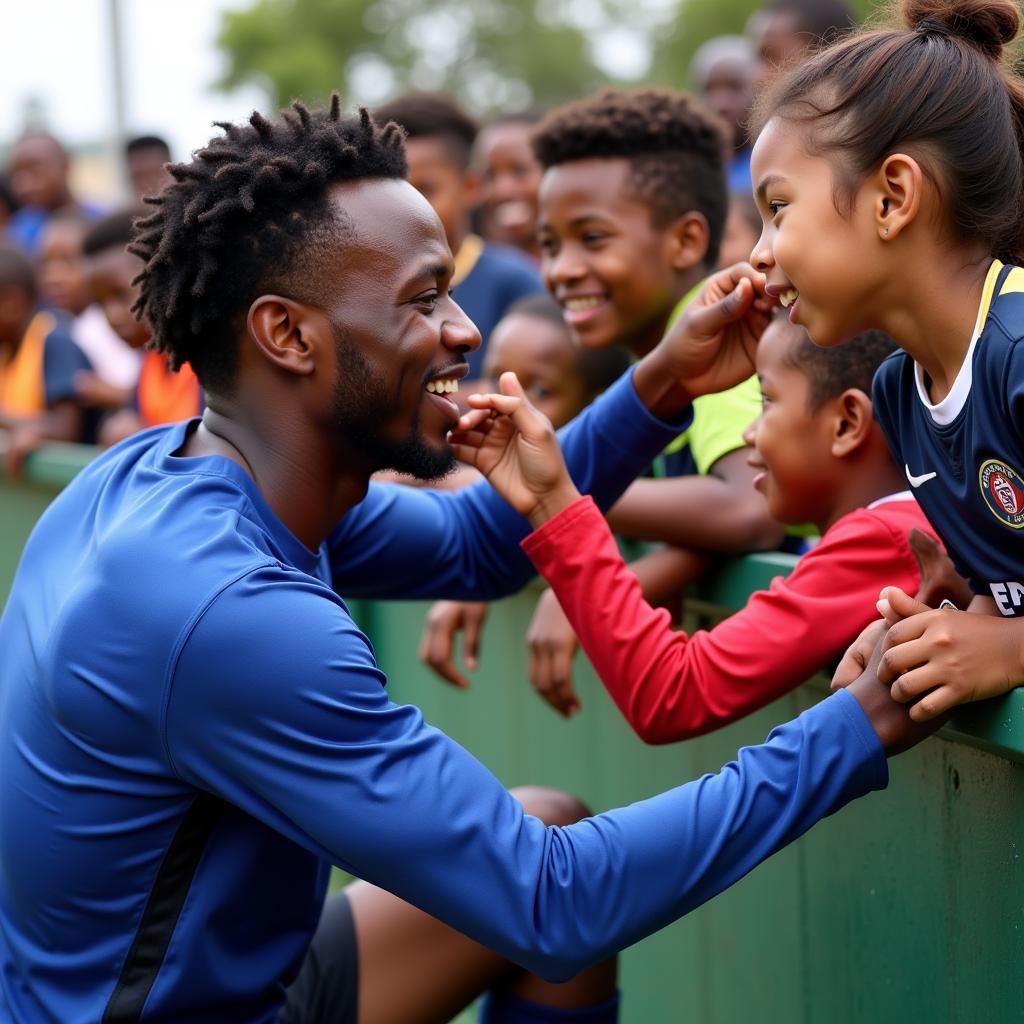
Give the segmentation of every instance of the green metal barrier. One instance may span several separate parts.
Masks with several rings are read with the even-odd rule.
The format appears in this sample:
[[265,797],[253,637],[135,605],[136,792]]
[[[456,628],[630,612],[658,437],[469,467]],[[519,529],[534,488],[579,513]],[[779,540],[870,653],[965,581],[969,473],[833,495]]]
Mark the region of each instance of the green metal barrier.
[[[996,701],[970,707],[939,735],[893,762],[890,788],[848,807],[709,904],[623,953],[621,971],[625,1024],[738,1024],[754,1020],[773,1023],[1024,1022],[1024,688]],[[470,692],[457,691],[437,681],[414,656],[426,603],[364,603],[354,610],[373,641],[394,699],[417,703],[429,719],[475,753],[508,785],[537,781],[580,794],[596,811],[631,802],[721,767],[741,745],[762,741],[771,728],[821,698],[825,685],[821,678],[718,734],[670,747],[647,748],[628,730],[585,661],[577,661],[576,679],[584,710],[569,723],[557,718],[529,689],[523,638],[538,588],[495,604],[486,628],[480,669]],[[0,597],[5,596],[17,552],[46,501],[83,463],[82,452],[56,448],[37,453],[19,484],[0,479]],[[732,562],[701,594],[700,611],[720,617],[741,606],[749,593],[791,568],[793,559],[772,554]]]

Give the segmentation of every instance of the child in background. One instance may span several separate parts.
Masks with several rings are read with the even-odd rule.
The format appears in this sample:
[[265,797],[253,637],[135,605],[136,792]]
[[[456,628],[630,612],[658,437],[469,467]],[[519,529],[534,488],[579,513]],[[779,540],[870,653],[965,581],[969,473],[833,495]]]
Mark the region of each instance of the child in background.
[[[125,248],[133,238],[133,222],[139,212],[135,209],[127,209],[108,216],[93,226],[83,240],[87,279],[93,296],[102,309],[111,327],[127,345],[137,350],[144,349],[151,337],[148,325],[134,316],[133,311],[139,292],[134,280],[143,268],[142,260]],[[202,392],[194,371],[186,364],[177,372],[170,371],[164,356],[156,351],[146,351],[143,356],[132,405],[117,412],[102,425],[99,442],[109,446],[145,428],[186,419],[200,414],[203,407]]]
[[0,244],[0,429],[7,431],[4,459],[7,473],[17,474],[26,455],[47,440],[76,442],[92,440],[90,418],[77,400],[74,382],[77,373],[91,368],[88,359],[71,338],[66,322],[59,315],[38,309],[38,283],[32,263],[20,249],[8,244]]
[[[894,346],[882,332],[868,331],[838,350],[816,349],[802,329],[776,317],[757,346],[756,363],[764,398],[763,413],[747,432],[758,487],[775,518],[784,523],[815,523],[823,538],[786,579],[776,579],[770,590],[753,594],[745,608],[708,631],[688,635],[673,630],[666,611],[656,611],[644,600],[638,581],[623,562],[606,522],[588,497],[553,518],[524,542],[524,548],[555,591],[594,667],[625,718],[646,743],[666,743],[708,733],[762,707],[796,687],[840,655],[876,613],[874,603],[881,586],[891,583],[917,592],[921,573],[908,539],[912,530],[928,531],[928,523],[891,458],[869,398],[873,373]],[[578,701],[570,686],[541,694],[560,711]]]
[[750,194],[732,194],[729,200],[729,208],[720,251],[718,268],[723,269],[739,262],[746,262],[761,232],[761,218],[755,202]]
[[538,193],[542,172],[532,149],[530,138],[533,129],[540,118],[539,114],[522,113],[501,117],[490,122],[480,130],[473,148],[472,165],[480,181],[480,211],[482,219],[482,234],[486,240],[513,246],[539,264],[540,254],[537,239]]
[[[975,594],[968,611],[928,611],[901,588],[889,588],[881,609],[891,621],[878,674],[901,702],[920,698],[909,713],[922,721],[962,702],[1000,694],[1024,680],[1024,345],[1024,269],[1013,265],[1024,257],[1024,157],[1021,152],[1024,87],[999,61],[1019,30],[1020,15],[1012,0],[907,0],[901,7],[906,30],[881,30],[854,36],[822,52],[781,82],[766,102],[767,121],[754,148],[752,168],[765,229],[751,260],[766,276],[768,288],[820,346],[836,346],[867,325],[884,328],[904,351],[885,361],[875,380],[875,409],[895,457],[938,535]],[[881,622],[858,647],[882,635]]]
[[[544,293],[518,300],[494,329],[484,367],[485,387],[493,389],[504,372],[514,372],[532,404],[558,428],[575,418],[587,405],[625,372],[630,362],[625,350],[613,346],[599,351],[580,348],[565,323],[560,306]],[[420,657],[442,678],[465,689],[470,682],[453,661],[453,633],[463,630],[463,660],[468,668],[475,670],[480,632],[489,606],[486,602],[437,601],[427,615],[420,645]],[[445,488],[463,486],[480,480],[480,473],[467,465],[443,482]]]
[[452,99],[442,96],[410,93],[389,102],[374,112],[378,123],[397,122],[407,133],[406,152],[409,182],[428,199],[442,222],[456,267],[452,283],[459,304],[481,332],[481,347],[466,354],[472,380],[480,377],[490,334],[509,306],[519,298],[543,290],[540,279],[532,263],[515,249],[486,242],[471,232],[470,218],[479,198],[479,180],[469,165],[478,125]]
[[43,229],[40,242],[39,279],[42,299],[45,305],[65,312],[74,318],[69,326],[72,338],[85,353],[93,367],[93,371],[81,371],[76,378],[76,388],[80,402],[93,408],[118,409],[130,401],[139,373],[140,354],[125,343],[111,328],[102,310],[94,301],[86,279],[82,245],[88,225],[77,215],[54,215]]

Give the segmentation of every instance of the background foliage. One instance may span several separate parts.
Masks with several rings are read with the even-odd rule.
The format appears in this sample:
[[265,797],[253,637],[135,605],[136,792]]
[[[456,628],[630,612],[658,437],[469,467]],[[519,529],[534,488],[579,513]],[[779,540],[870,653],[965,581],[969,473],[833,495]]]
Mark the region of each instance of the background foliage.
[[[725,33],[741,33],[759,0],[412,0],[256,0],[249,8],[225,12],[218,41],[229,62],[219,85],[225,89],[254,82],[266,90],[273,105],[297,98],[320,101],[337,87],[348,103],[378,102],[400,90],[410,88],[448,91],[477,113],[552,104],[583,95],[605,82],[643,80],[684,87],[690,58],[704,40]],[[867,14],[871,0],[853,0],[858,15]]]

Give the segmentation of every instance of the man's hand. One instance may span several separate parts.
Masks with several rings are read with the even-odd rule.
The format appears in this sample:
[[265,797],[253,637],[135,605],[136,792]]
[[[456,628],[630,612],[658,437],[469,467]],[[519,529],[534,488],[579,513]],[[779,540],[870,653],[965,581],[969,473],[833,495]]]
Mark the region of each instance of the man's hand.
[[944,713],[959,704],[1000,695],[1024,681],[1024,621],[999,616],[947,609],[932,610],[894,586],[883,591],[880,605],[889,609],[887,618],[899,620],[889,627],[884,639],[877,677],[891,687],[893,699],[905,703],[920,698],[910,709],[910,716],[921,723]]
[[705,394],[725,391],[753,375],[756,346],[770,319],[775,302],[764,293],[764,276],[743,262],[713,275],[653,352],[639,363],[634,373],[634,383],[638,393],[652,411],[666,412],[656,408],[667,390],[666,382],[673,382],[682,393],[675,396],[677,402],[684,396],[691,400]]
[[470,395],[469,402],[473,411],[463,416],[449,436],[452,449],[457,458],[477,468],[510,505],[529,519],[534,529],[580,497],[568,473],[554,430],[549,420],[530,404],[513,372],[502,373],[499,383],[501,394]]
[[847,688],[860,705],[878,736],[887,757],[903,752],[933,733],[944,723],[945,717],[936,717],[923,721],[912,717],[913,708],[909,709],[893,700],[889,688],[878,679],[877,672],[882,655],[881,646],[877,646],[863,673],[850,683]]
[[831,691],[835,691],[849,686],[866,671],[872,657],[879,649],[888,625],[884,619],[877,619],[865,627],[843,656],[835,672],[831,682]]
[[538,694],[567,719],[580,710],[580,704],[572,684],[572,661],[578,647],[577,638],[553,591],[547,590],[539,599],[527,633],[527,641],[529,648],[529,673],[531,682]]
[[460,688],[469,688],[470,680],[458,670],[454,662],[454,637],[459,630],[463,630],[462,659],[467,670],[475,671],[478,666],[480,636],[489,606],[484,602],[439,601],[432,606],[426,617],[419,647],[419,656],[438,676]]

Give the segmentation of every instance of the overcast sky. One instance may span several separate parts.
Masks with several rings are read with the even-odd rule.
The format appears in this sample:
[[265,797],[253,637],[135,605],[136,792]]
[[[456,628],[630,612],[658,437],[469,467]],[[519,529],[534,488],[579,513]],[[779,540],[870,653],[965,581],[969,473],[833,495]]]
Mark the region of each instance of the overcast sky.
[[[26,102],[33,96],[42,103],[45,120],[54,133],[72,145],[106,140],[114,129],[109,15],[110,0],[5,0],[0,43],[0,144],[7,146],[24,126]],[[247,5],[252,0],[120,0],[125,57],[127,125],[130,133],[155,132],[167,136],[179,158],[211,137],[211,121],[240,118],[266,101],[257,89],[244,89],[228,96],[211,88],[221,68],[221,58],[214,45],[221,11]]]

